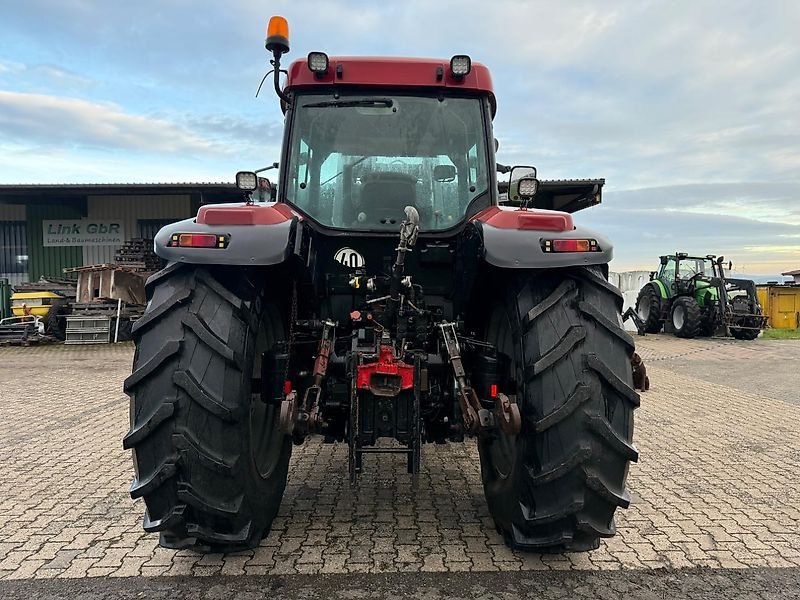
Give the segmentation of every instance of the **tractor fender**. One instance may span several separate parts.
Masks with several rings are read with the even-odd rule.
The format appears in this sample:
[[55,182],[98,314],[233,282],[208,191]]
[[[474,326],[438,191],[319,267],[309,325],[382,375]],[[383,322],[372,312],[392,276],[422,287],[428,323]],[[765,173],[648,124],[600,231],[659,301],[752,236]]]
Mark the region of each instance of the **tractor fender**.
[[[524,210],[493,206],[478,214],[471,220],[480,233],[484,260],[495,267],[516,269],[535,268],[553,268],[607,264],[613,258],[613,246],[607,238],[589,229],[574,225],[570,213],[545,210]],[[598,250],[591,252],[546,252],[543,245],[545,241],[558,239],[591,239],[596,241]]]
[[[201,207],[196,218],[186,219],[163,227],[154,238],[155,254],[168,261],[197,264],[224,265],[274,265],[286,261],[293,250],[296,227],[301,217],[284,204],[276,203],[247,204],[246,203],[208,205]],[[171,246],[173,235],[182,233],[209,233],[227,237],[227,246],[223,248],[190,248]]]
[[668,292],[664,283],[657,279],[653,279],[655,280],[649,281],[647,285],[651,284],[655,286],[659,292],[662,298],[664,299],[668,298]]

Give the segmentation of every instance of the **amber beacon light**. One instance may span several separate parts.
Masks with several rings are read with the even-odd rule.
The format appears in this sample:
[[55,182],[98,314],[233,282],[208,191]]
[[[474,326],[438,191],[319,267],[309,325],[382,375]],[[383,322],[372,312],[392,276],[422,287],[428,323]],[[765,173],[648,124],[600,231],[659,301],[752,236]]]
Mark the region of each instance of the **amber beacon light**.
[[289,51],[289,32],[288,21],[283,16],[272,16],[269,21],[266,34],[265,46],[267,50],[273,52],[277,50],[280,53],[285,53]]

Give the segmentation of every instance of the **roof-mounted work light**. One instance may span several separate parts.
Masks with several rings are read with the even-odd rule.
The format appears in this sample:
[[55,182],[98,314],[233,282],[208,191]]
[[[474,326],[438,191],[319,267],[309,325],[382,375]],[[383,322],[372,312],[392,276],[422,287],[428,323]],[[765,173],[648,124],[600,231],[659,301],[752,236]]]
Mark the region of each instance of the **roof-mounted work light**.
[[329,57],[323,52],[309,52],[307,59],[307,63],[309,70],[318,76],[322,76],[328,71],[329,65]]
[[451,75],[459,80],[469,74],[471,70],[471,60],[469,56],[465,55],[456,55],[451,58],[450,65]]
[[289,52],[289,31],[288,22],[283,16],[274,16],[270,18],[268,25],[265,44],[266,49],[271,52],[281,54]]

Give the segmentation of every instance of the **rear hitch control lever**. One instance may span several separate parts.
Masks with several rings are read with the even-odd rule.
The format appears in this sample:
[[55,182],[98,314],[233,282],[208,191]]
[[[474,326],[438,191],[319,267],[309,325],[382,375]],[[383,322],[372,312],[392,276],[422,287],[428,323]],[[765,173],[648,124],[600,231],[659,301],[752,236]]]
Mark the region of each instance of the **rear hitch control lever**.
[[288,434],[292,434],[296,443],[301,443],[311,430],[316,430],[321,424],[321,417],[319,413],[322,384],[327,373],[328,365],[333,348],[333,336],[337,323],[331,320],[324,320],[322,324],[322,332],[312,373],[313,379],[312,385],[307,388],[301,402],[298,401],[298,396],[294,390],[290,391],[283,402],[281,408],[281,426],[283,431]]
[[482,407],[473,388],[467,383],[454,323],[440,323],[440,331],[448,358],[453,370],[464,425],[464,429],[467,434],[474,435],[482,427],[492,426],[492,417],[490,412]]
[[522,421],[517,404],[511,401],[505,394],[499,393],[493,398],[495,405],[492,411],[482,406],[474,389],[467,383],[454,323],[441,323],[440,329],[449,360],[453,368],[464,425],[464,429],[467,434],[473,435],[479,432],[498,428],[508,435],[516,435],[521,431]]

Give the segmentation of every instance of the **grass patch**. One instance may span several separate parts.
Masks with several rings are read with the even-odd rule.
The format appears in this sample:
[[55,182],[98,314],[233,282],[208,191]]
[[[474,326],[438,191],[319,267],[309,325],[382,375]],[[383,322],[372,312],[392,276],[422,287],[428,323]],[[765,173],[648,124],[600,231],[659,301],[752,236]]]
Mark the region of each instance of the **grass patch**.
[[762,332],[762,339],[800,339],[800,329],[767,329]]

